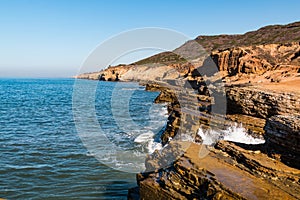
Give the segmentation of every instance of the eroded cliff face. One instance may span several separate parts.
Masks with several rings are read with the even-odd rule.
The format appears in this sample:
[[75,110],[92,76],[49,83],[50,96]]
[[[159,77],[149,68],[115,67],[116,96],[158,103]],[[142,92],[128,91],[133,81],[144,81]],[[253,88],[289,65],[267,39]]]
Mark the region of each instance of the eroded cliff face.
[[210,68],[214,68],[213,64],[211,60],[215,62],[221,76],[226,82],[231,84],[236,83],[243,83],[248,82],[252,83],[269,82],[279,82],[287,78],[292,78],[300,74],[300,46],[299,42],[292,42],[294,43],[278,44],[271,44],[251,46],[242,47],[238,47],[213,51],[207,59],[202,58],[203,62],[185,63],[181,63],[166,65],[155,63],[144,65],[123,65],[111,67],[108,68],[99,72],[87,73],[76,76],[76,78],[109,81],[141,81],[158,80],[179,79],[188,77],[192,77],[192,79],[198,76],[203,76],[200,71],[203,69],[202,65],[209,65]]
[[239,47],[228,49],[223,50],[213,51],[211,55],[212,58],[216,63],[220,71],[224,71],[230,76],[236,75],[240,73],[261,75],[268,71],[280,70],[285,68],[291,73],[297,72],[300,64],[300,46],[298,42],[293,43],[281,44],[272,44],[262,45],[243,47]]
[[103,70],[98,72],[86,73],[75,76],[75,78],[80,79],[98,80],[105,81],[119,81],[121,78],[123,74],[124,74],[134,66],[128,65],[120,65],[118,66],[111,66],[106,69]]
[[123,65],[110,67],[104,70],[97,72],[89,73],[85,73],[74,77],[76,78],[85,79],[105,81],[134,81],[138,82],[143,81],[165,80],[172,79],[177,79],[185,75],[193,66],[189,64],[174,64],[168,65],[154,64],[149,65]]
[[[211,55],[220,72],[209,77],[202,77],[200,73],[195,73],[196,67],[190,65],[154,66],[134,66],[110,68],[97,74],[96,79],[106,80],[138,81],[146,85],[146,90],[160,91],[159,96],[155,99],[155,103],[168,102],[168,108],[169,116],[166,128],[161,136],[161,141],[165,148],[148,156],[145,163],[148,172],[137,174],[138,188],[130,190],[129,199],[234,199],[266,199],[272,196],[278,199],[299,199],[300,189],[300,162],[299,143],[300,137],[298,124],[300,119],[294,113],[300,113],[300,85],[299,43],[291,43],[289,44],[274,44],[232,48],[213,52]],[[255,137],[264,137],[266,144],[252,145],[216,140],[215,145],[211,146],[202,145],[203,139],[198,133],[200,127],[204,131],[213,130],[217,132],[231,127],[235,123],[239,124],[245,128],[247,133]],[[218,105],[218,98],[224,98],[226,103],[223,107]],[[200,149],[206,149],[205,156],[199,154]],[[173,158],[169,163],[168,158]],[[184,150],[180,149],[183,144]]]
[[266,135],[265,133],[267,151],[271,157],[272,157],[296,168],[300,169],[300,148],[299,150],[300,142],[300,116],[298,112],[296,115],[277,115],[272,117],[268,119],[265,127]]
[[[138,188],[129,192],[129,199],[134,199],[134,194],[139,194],[135,198],[147,199],[267,199],[271,196],[276,199],[299,199],[300,189],[299,142],[300,138],[299,127],[299,117],[294,117],[295,113],[299,113],[299,97],[297,92],[292,93],[273,90],[269,85],[265,87],[256,85],[227,86],[225,90],[228,101],[232,101],[225,116],[215,115],[209,108],[214,105],[210,95],[204,93],[190,94],[176,87],[174,80],[171,86],[165,83],[148,83],[147,90],[162,91],[155,102],[170,102],[168,109],[170,114],[167,127],[161,138],[166,147],[161,151],[157,151],[148,157],[145,164],[148,172],[137,174]],[[263,135],[266,141],[264,144],[251,145],[226,141],[219,141],[213,146],[201,145],[202,139],[197,133],[198,129],[213,129],[217,130],[232,126],[234,121],[246,128],[248,133],[254,135]],[[193,142],[180,142],[185,134],[194,137]],[[195,111],[205,105],[199,113]],[[281,88],[279,84],[275,88]]]
[[[241,35],[230,36],[224,35],[216,36],[198,37],[196,41],[202,41],[206,50],[211,51],[209,59],[205,57],[197,58],[195,62],[186,63],[184,59],[173,53],[168,52],[156,55],[131,65],[111,67],[100,72],[85,74],[77,77],[97,80],[114,81],[138,81],[145,85],[147,90],[160,91],[160,95],[156,98],[155,103],[168,102],[168,108],[169,116],[166,128],[161,136],[162,143],[165,147],[161,151],[157,151],[147,157],[145,164],[148,172],[136,175],[139,187],[129,191],[129,199],[251,199],[300,199],[300,151],[299,115],[300,111],[300,48],[299,38],[300,22],[293,24],[267,27]],[[204,131],[212,130],[219,133],[226,128],[231,127],[235,123],[241,124],[245,128],[247,133],[255,137],[264,137],[266,143],[254,145],[219,140],[223,137],[218,138],[212,146],[202,145],[203,139],[198,133],[199,128]],[[196,49],[188,42],[174,51],[187,53]],[[219,99],[225,99],[226,105],[220,106]],[[212,70],[216,65],[219,72]],[[205,71],[207,75],[200,74]]]
[[247,115],[262,118],[267,118],[276,115],[280,115],[284,114],[293,115],[296,113],[300,113],[300,96],[297,91],[295,93],[279,91],[275,91],[269,90],[265,88],[261,85],[250,85],[252,86],[240,87],[234,86],[228,87],[227,92],[227,100],[228,112],[234,114],[234,113]]
[[121,80],[124,81],[152,81],[157,80],[172,79],[176,79],[180,77],[180,73],[174,68],[171,66],[161,66],[157,65],[159,66],[135,66],[122,75]]
[[[212,148],[198,144],[185,142],[181,143],[171,143],[170,147],[161,152],[164,156],[160,156],[154,155],[152,161],[160,162],[164,158],[175,152],[171,147],[174,146],[177,151],[181,148],[187,148],[184,154],[169,166],[149,173],[140,173],[137,177],[139,188],[140,199],[231,199],[268,199],[272,196],[272,199],[299,199],[299,174],[299,170],[287,166],[269,157],[264,153],[261,152],[259,146],[243,146],[230,142],[220,141]],[[210,151],[204,156],[200,155],[205,151]]]

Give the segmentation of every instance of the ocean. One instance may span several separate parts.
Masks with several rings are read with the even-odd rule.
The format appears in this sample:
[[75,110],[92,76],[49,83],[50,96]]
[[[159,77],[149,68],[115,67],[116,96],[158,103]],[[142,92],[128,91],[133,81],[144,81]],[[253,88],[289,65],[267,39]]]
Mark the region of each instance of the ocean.
[[[110,142],[102,143],[100,147],[110,149],[115,146],[124,151],[138,152],[143,156],[160,148],[159,135],[167,120],[167,110],[165,104],[154,104],[153,101],[159,93],[145,91],[143,86],[133,83],[99,82],[88,80],[62,79],[0,79],[0,198],[13,199],[126,199],[128,188],[136,186],[135,173],[122,169],[127,168],[121,162],[122,168],[117,168],[118,159],[102,162],[83,140],[82,136],[78,132],[78,127],[82,127],[74,118],[74,111],[78,112],[79,107],[83,108],[89,105],[77,105],[87,103],[86,101],[78,102],[74,105],[74,85],[84,86],[87,90],[97,83],[96,89],[91,96],[94,100],[95,115],[100,129]],[[144,157],[134,162],[138,169],[143,169],[144,163]],[[80,109],[80,113],[90,112],[88,110]],[[124,105],[124,100],[129,105]],[[96,152],[99,156],[102,152]],[[93,137],[98,137],[94,133]],[[85,131],[90,134],[89,130]]]

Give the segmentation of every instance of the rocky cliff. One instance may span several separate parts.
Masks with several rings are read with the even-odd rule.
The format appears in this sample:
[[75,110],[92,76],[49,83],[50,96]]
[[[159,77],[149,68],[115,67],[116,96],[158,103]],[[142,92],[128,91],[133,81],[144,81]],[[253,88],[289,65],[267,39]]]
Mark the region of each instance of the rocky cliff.
[[80,79],[100,80],[103,81],[118,81],[121,79],[122,75],[132,68],[132,66],[130,65],[120,65],[116,66],[109,66],[107,69],[97,72],[86,73],[75,76],[75,78]]
[[[146,159],[146,172],[137,174],[138,188],[130,190],[129,199],[139,198],[146,199],[267,199],[271,196],[276,199],[300,199],[300,168],[299,143],[300,139],[299,128],[299,116],[294,113],[299,113],[299,99],[297,94],[270,92],[269,88],[261,88],[253,86],[242,86],[226,87],[227,98],[234,100],[225,116],[218,115],[209,111],[207,103],[212,104],[211,97],[196,93],[197,101],[192,101],[194,94],[187,95],[186,92],[169,85],[153,83],[147,85],[147,90],[162,90],[161,95],[157,97],[156,102],[170,102],[168,110],[170,114],[167,127],[161,139],[166,146],[163,150],[155,152]],[[251,144],[232,142],[219,140],[212,146],[202,145],[202,138],[197,134],[199,127],[203,130],[218,130],[233,126],[234,121],[242,124],[249,134],[256,136],[263,135],[266,142],[262,144]],[[206,108],[197,113],[194,107],[206,101]],[[193,140],[185,140],[187,134]],[[237,105],[243,109],[238,109]],[[288,116],[282,115],[288,113]]]
[[196,37],[194,40],[188,41],[184,44],[176,49],[172,52],[164,52],[136,62],[135,64],[141,65],[149,63],[161,63],[167,65],[176,63],[185,62],[185,58],[194,59],[199,56],[199,47],[196,43],[203,47],[208,53],[222,49],[234,48],[237,47],[254,46],[270,44],[280,44],[296,42],[300,42],[300,22],[296,22],[285,25],[272,25],[263,27],[257,30],[248,32],[244,34],[228,35],[203,36],[203,35]]
[[[267,89],[267,84],[264,89],[262,84],[257,85],[245,86],[240,87],[234,86],[228,87],[227,92],[227,102],[228,112],[233,114],[237,113],[256,117],[263,118],[267,118],[276,115],[293,115],[300,112],[300,95],[297,90],[294,93],[281,91],[274,91]],[[282,87],[284,88],[285,83],[281,83]]]
[[299,112],[295,115],[277,115],[272,117],[268,119],[265,127],[266,133],[265,137],[266,139],[266,146],[268,150],[269,155],[274,158],[293,166],[296,168],[300,169],[300,151],[299,147],[300,143],[300,117]]
[[286,70],[287,72],[294,73],[299,69],[300,61],[300,46],[298,41],[294,43],[278,44],[272,44],[252,46],[231,48],[223,50],[213,51],[211,55],[212,58],[216,63],[219,68],[219,71],[224,71],[230,76],[236,75],[240,73],[262,75],[268,71],[281,70]]
[[[134,77],[138,77],[136,80],[142,80],[144,75],[149,76],[143,80],[149,78],[152,80],[160,79],[159,80],[186,76],[189,72],[202,65],[207,56],[213,59],[217,65],[220,72],[224,72],[223,76],[239,76],[230,80],[247,79],[250,77],[239,77],[245,74],[265,75],[259,78],[263,78],[272,81],[277,81],[282,76],[289,76],[293,73],[287,73],[290,71],[295,71],[299,70],[300,54],[300,49],[299,45],[300,37],[300,21],[286,25],[267,26],[258,30],[239,35],[199,36],[195,39],[187,42],[172,52],[164,52],[139,61],[129,65],[123,65],[110,67],[100,72],[87,73],[76,76],[76,78],[83,78],[97,80],[110,80],[112,81],[120,79],[122,80],[122,76],[125,74],[123,81],[134,80]],[[273,75],[267,72],[276,70],[283,75],[277,74]],[[205,48],[206,52],[201,53]]]
[[[168,102],[168,108],[169,116],[166,128],[161,136],[161,141],[164,147],[161,151],[156,151],[147,157],[145,162],[146,172],[137,175],[138,188],[130,189],[128,199],[267,199],[271,197],[275,199],[300,199],[300,142],[299,122],[300,104],[300,21],[293,24],[269,26],[241,35],[200,36],[193,40],[186,43],[172,52],[161,53],[129,65],[115,66],[99,72],[80,75],[76,78],[83,78],[110,81],[138,81],[146,86],[147,90],[160,91],[160,95],[155,99],[155,103]],[[265,143],[255,144],[250,144],[246,141],[235,142],[224,140],[227,133],[232,131],[237,125],[243,127],[243,131],[238,133],[253,138],[264,138]],[[195,41],[202,45],[210,56],[204,53],[199,57],[198,50]],[[211,140],[210,145],[202,143],[207,143],[207,138]]]
[[[211,58],[219,69],[219,73],[205,79],[201,79],[201,68],[213,64],[210,60],[204,61],[202,66],[195,68],[185,75],[185,79],[195,92],[191,93],[182,90],[182,86],[166,80],[172,85],[158,84],[149,84],[146,89],[162,91],[155,102],[169,102],[168,110],[170,114],[167,126],[161,139],[165,147],[162,151],[158,151],[148,157],[145,164],[149,172],[141,173],[137,176],[138,188],[129,192],[129,199],[133,199],[132,194],[138,194],[141,199],[267,199],[271,197],[277,199],[300,199],[300,165],[299,142],[300,138],[299,123],[300,103],[299,98],[300,84],[299,42],[290,42],[288,43],[264,44],[234,47],[212,51]],[[234,123],[239,123],[245,128],[247,133],[255,137],[263,136],[266,142],[262,144],[252,144],[222,141],[222,130],[231,127]],[[213,108],[216,104],[214,94],[219,86],[218,80],[223,79],[227,105],[226,115],[213,112]],[[204,131],[213,130],[221,135],[213,146],[202,145],[203,139],[198,133],[199,128]],[[193,142],[187,142],[184,135],[188,135]],[[170,157],[175,161],[169,161]],[[181,143],[182,139],[186,142]]]
[[[77,78],[108,81],[138,81],[159,80],[178,79],[190,76],[193,78],[203,75],[203,66],[211,65],[215,65],[216,68],[212,75],[217,73],[229,83],[244,83],[248,82],[252,83],[271,82],[279,82],[283,79],[290,78],[299,77],[300,67],[300,42],[292,42],[294,43],[278,44],[272,44],[231,48],[214,51],[211,53],[209,57],[194,65],[190,63],[181,63],[166,65],[157,64],[137,65],[123,65],[111,67],[99,72],[89,73],[79,75],[75,77]],[[210,70],[206,70],[205,74]],[[212,60],[215,63],[211,64]]]
[[[191,143],[170,144],[170,146],[176,146],[176,148],[188,145],[189,146],[183,155],[169,166],[151,173],[140,173],[137,177],[139,188],[139,192],[141,199],[268,199],[272,196],[272,199],[299,199],[299,170],[287,166],[269,157],[260,151],[258,147],[253,146],[242,147],[238,144],[224,141],[219,141],[214,148],[209,149],[209,153],[203,157],[198,155],[207,147],[202,145]],[[161,154],[172,154],[172,148],[168,148]],[[155,161],[160,162],[160,157],[156,156]]]

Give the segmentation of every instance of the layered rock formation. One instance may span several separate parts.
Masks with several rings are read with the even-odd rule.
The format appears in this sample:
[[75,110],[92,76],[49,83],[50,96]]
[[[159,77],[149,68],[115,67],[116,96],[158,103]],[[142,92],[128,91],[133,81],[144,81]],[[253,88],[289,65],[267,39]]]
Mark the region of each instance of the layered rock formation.
[[[230,76],[244,74],[265,74],[264,78],[276,82],[279,77],[284,77],[292,75],[295,70],[299,71],[299,62],[300,50],[299,46],[300,36],[300,21],[285,25],[281,25],[267,26],[255,31],[248,32],[244,34],[238,35],[199,36],[193,40],[187,42],[172,52],[164,52],[139,61],[129,65],[121,65],[109,68],[100,72],[87,73],[76,76],[77,78],[81,78],[97,80],[100,78],[103,80],[116,80],[116,74],[119,74],[118,79],[122,79],[122,75],[131,69],[123,80],[147,80],[142,75],[147,74],[151,80],[175,78],[179,75],[183,76],[195,68],[201,66],[205,58],[210,55],[218,66],[220,71]],[[284,74],[276,74],[272,78],[267,72],[271,70],[279,70],[278,72]],[[174,75],[172,69],[175,69],[177,73]]]
[[[268,26],[255,31],[240,35],[201,36],[184,44],[173,52],[165,52],[142,60],[130,65],[111,67],[99,72],[84,74],[77,77],[97,80],[114,81],[138,81],[146,86],[147,90],[160,91],[160,95],[155,99],[155,103],[168,102],[169,116],[167,126],[160,138],[164,146],[163,150],[155,152],[146,158],[146,172],[137,175],[138,187],[129,191],[129,199],[257,199],[300,199],[300,142],[299,118],[300,108],[300,21],[287,25]],[[222,132],[237,123],[245,128],[247,133],[255,137],[264,137],[266,143],[253,145],[242,143],[222,141]],[[203,131],[219,133],[211,146],[202,145],[203,139],[198,133],[199,128]],[[210,57],[203,51],[199,57],[199,46],[195,42],[199,43],[208,53]]]
[[[76,78],[97,80],[110,81],[149,81],[158,80],[160,81],[172,79],[181,79],[189,76],[193,79],[207,74],[211,76],[218,72],[219,76],[225,80],[228,84],[239,83],[262,83],[279,82],[287,78],[291,79],[300,76],[300,46],[299,42],[291,42],[293,43],[279,44],[271,44],[254,46],[238,47],[213,51],[208,59],[198,62],[198,61],[193,64],[189,63],[180,63],[167,65],[157,64],[153,64],[139,65],[135,64],[129,65],[123,65],[111,67],[99,72],[87,73],[76,76]],[[217,67],[211,67],[215,63]],[[210,70],[216,68],[211,73]]]
[[[160,152],[156,152],[148,157],[145,164],[149,173],[142,173],[137,176],[138,188],[129,192],[129,199],[139,198],[146,199],[267,199],[271,196],[276,199],[300,199],[300,170],[299,142],[300,138],[299,123],[299,116],[296,116],[300,109],[299,92],[299,85],[289,86],[289,82],[273,83],[263,85],[259,84],[226,85],[225,90],[228,108],[225,116],[211,112],[214,105],[210,89],[206,86],[209,92],[203,92],[203,84],[193,84],[193,81],[186,81],[192,84],[187,93],[180,81],[167,81],[160,83],[148,83],[146,90],[162,91],[154,102],[169,102],[168,110],[170,114],[167,127],[161,138],[166,147]],[[211,129],[219,130],[232,126],[234,121],[246,128],[248,134],[263,135],[266,140],[266,144],[252,145],[222,141],[217,142],[212,148],[201,144],[202,140],[197,133],[199,128],[206,130]],[[186,139],[186,135],[191,136],[196,143],[179,142]],[[286,92],[285,87],[293,89]]]
[[124,74],[122,75],[121,80],[124,81],[151,81],[156,80],[171,79],[175,79],[179,77],[180,77],[180,75],[179,73],[176,69],[171,66],[134,66],[128,71]]
[[300,22],[295,22],[290,24],[284,25],[275,25],[263,27],[257,30],[248,32],[244,34],[226,35],[202,36],[204,35],[199,36],[193,40],[188,41],[184,44],[176,49],[172,52],[164,52],[136,62],[136,64],[141,65],[152,63],[161,63],[165,65],[169,65],[174,64],[185,62],[186,57],[189,61],[195,59],[199,59],[199,50],[201,50],[201,46],[208,53],[204,53],[204,55],[210,54],[210,52],[221,50],[234,48],[239,47],[255,46],[271,44],[283,44],[296,42],[300,42]]
[[[242,87],[234,86],[228,87],[227,92],[227,103],[229,113],[238,113],[256,117],[263,118],[267,118],[276,115],[288,114],[293,115],[296,113],[300,113],[300,101],[299,103],[300,95],[297,91],[293,93],[288,92],[276,91],[269,90],[266,88],[264,88],[260,85],[252,85],[250,86]],[[284,82],[282,85],[284,86]]]
[[277,115],[268,119],[265,127],[266,133],[265,137],[266,139],[266,143],[267,151],[271,157],[272,157],[299,169],[300,169],[300,148],[299,150],[300,142],[300,115]]
[[171,66],[164,65],[146,66],[148,65],[143,66],[137,65],[125,65],[127,66],[120,65],[122,66],[118,66],[110,67],[104,70],[99,72],[89,73],[82,74],[75,77],[75,78],[84,79],[96,80],[105,81],[145,81],[169,79],[175,79],[181,76],[181,73],[178,71],[176,69],[173,65]]
[[261,75],[268,71],[284,69],[291,74],[295,73],[299,69],[300,59],[300,46],[298,41],[293,43],[281,44],[272,44],[262,45],[243,47],[238,47],[229,49],[214,51],[211,55],[212,59],[216,62],[219,68],[219,71],[224,71],[230,76],[236,75],[240,73]]
[[111,66],[106,69],[99,72],[86,73],[75,76],[75,78],[80,79],[100,80],[103,81],[118,81],[121,79],[122,75],[132,68],[132,66],[130,65],[120,65],[116,66]]
[[[140,173],[137,177],[141,199],[268,199],[271,197],[274,199],[299,199],[299,170],[294,169],[270,158],[258,150],[255,151],[242,148],[237,144],[221,141],[214,146],[216,147],[208,150],[206,146],[190,143],[170,144],[170,146],[176,146],[175,149],[182,147],[187,149],[184,154],[169,166],[151,173]],[[170,156],[174,151],[171,147],[161,153]],[[153,156],[155,161],[160,162],[161,157],[157,156]],[[201,156],[201,152],[209,151],[205,156]]]
[[[148,90],[162,90],[162,95],[157,98],[156,102],[172,101],[169,108],[170,115],[167,128],[162,136],[162,142],[168,145],[161,151],[157,151],[146,159],[146,170],[151,172],[138,174],[137,179],[139,188],[131,191],[128,199],[135,199],[133,194],[138,194],[140,199],[258,199],[267,199],[271,196],[275,199],[300,199],[300,170],[299,141],[300,137],[299,126],[299,117],[291,117],[292,113],[297,112],[298,105],[282,102],[277,102],[279,106],[274,106],[272,112],[262,112],[266,115],[258,115],[262,118],[252,117],[261,112],[259,104],[263,104],[270,101],[263,102],[257,101],[255,106],[251,105],[253,113],[241,112],[237,109],[237,114],[227,114],[224,119],[209,112],[196,112],[188,108],[190,104],[179,105],[180,93],[170,86],[165,88],[156,84],[147,86]],[[249,133],[263,134],[266,141],[265,144],[252,145],[222,141],[217,142],[213,147],[199,144],[202,140],[195,133],[199,127],[214,128],[220,128],[232,125],[231,121],[237,121],[247,128]],[[226,88],[228,98],[234,98],[237,105],[245,101],[254,101],[258,97],[268,96],[276,99],[278,94],[272,93],[265,89],[255,89],[248,88],[254,94],[251,100],[248,95],[242,95],[236,98],[237,90],[243,91],[246,87],[230,87]],[[289,110],[291,116],[274,116],[267,120],[266,126],[264,116],[277,114],[284,111],[283,107]],[[181,142],[184,134],[195,137],[195,142]],[[296,103],[300,101],[295,98]],[[229,91],[234,88],[234,92]],[[173,137],[173,141],[168,140]]]

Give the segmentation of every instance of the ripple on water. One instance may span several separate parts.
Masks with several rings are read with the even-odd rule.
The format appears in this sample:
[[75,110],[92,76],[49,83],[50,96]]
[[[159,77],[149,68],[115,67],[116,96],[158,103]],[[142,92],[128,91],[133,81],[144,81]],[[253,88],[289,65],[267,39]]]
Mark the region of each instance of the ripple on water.
[[[98,162],[83,145],[76,131],[72,111],[72,96],[74,79],[0,79],[0,171],[0,197],[10,199],[62,199],[67,198],[90,199],[126,199],[127,189],[135,185],[135,174],[126,173],[114,170]],[[142,146],[147,148],[147,144],[142,141],[138,143],[134,141],[140,135],[148,131],[152,131],[154,136],[158,131],[159,127],[164,125],[166,118],[164,105],[152,105],[157,93],[143,91],[143,86],[134,91],[130,89],[138,86],[134,83],[126,83],[118,89],[127,88],[122,93],[133,92],[133,97],[130,101],[130,111],[132,119],[139,129],[132,129],[131,126],[118,127],[111,113],[111,98],[115,83],[99,82],[96,94],[96,113],[101,127],[106,131],[107,137],[111,138],[114,144],[123,148],[141,150]],[[81,80],[87,87],[94,82]],[[121,121],[126,122],[127,118],[121,117]],[[86,108],[85,104],[80,108]],[[111,144],[107,144],[109,148]]]

